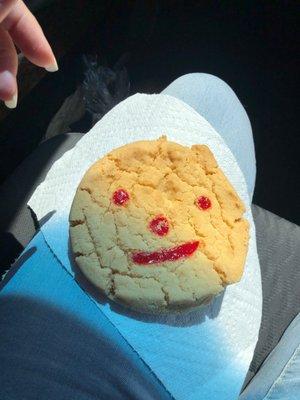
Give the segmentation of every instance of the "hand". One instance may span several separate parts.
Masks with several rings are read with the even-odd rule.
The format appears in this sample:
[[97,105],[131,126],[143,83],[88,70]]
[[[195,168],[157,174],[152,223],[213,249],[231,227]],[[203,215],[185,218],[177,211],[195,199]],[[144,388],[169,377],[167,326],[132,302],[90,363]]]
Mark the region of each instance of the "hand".
[[15,45],[20,49],[26,58],[36,65],[44,68],[48,71],[53,72],[58,70],[57,62],[49,44],[44,35],[40,25],[22,0],[0,0],[0,99],[4,101],[7,107],[11,108],[15,108],[17,104],[18,91],[16,78],[18,66],[18,59]]

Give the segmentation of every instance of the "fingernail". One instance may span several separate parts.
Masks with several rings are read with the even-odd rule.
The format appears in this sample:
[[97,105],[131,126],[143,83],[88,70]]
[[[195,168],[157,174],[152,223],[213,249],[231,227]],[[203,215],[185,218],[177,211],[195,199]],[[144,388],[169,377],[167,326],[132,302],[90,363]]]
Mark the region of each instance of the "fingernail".
[[54,62],[48,66],[44,68],[46,69],[46,71],[50,72],[54,72],[58,71],[59,67],[58,69],[58,65],[55,59]]
[[13,97],[12,93],[17,93],[16,77],[11,73],[13,72],[7,70],[3,70],[5,71],[0,72],[0,89],[1,97],[6,99],[9,96],[11,96],[9,100],[5,102],[6,105],[11,108],[10,105],[14,105],[13,101],[14,95]]
[[16,92],[12,97],[10,100],[6,101],[5,102],[6,107],[9,107],[7,108],[12,109],[16,108],[18,99],[18,93]]

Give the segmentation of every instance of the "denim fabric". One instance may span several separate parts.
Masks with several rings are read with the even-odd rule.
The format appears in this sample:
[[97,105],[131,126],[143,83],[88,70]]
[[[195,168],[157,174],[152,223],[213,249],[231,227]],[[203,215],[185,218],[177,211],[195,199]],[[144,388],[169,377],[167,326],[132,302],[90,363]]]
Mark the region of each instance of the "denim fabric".
[[210,74],[198,73],[192,73],[180,77],[170,84],[162,93],[176,97],[183,101],[192,107],[208,121],[222,137],[234,155],[245,177],[250,197],[252,201],[255,182],[256,170],[256,164],[254,146],[251,125],[247,114],[241,103],[232,89],[222,80]]

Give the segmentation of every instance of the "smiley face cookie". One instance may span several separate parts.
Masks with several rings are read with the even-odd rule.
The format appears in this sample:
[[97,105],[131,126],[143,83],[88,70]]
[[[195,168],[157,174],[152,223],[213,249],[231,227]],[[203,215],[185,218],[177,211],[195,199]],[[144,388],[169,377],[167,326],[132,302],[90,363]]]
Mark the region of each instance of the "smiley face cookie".
[[164,136],[158,140],[134,142],[114,150],[91,166],[84,176],[77,190],[70,213],[70,230],[71,244],[76,263],[85,276],[104,294],[113,300],[135,310],[153,313],[190,309],[208,301],[223,290],[226,285],[239,281],[242,275],[248,246],[249,232],[248,222],[243,218],[244,206],[233,188],[219,167],[207,146],[196,145],[189,148],[170,142]]

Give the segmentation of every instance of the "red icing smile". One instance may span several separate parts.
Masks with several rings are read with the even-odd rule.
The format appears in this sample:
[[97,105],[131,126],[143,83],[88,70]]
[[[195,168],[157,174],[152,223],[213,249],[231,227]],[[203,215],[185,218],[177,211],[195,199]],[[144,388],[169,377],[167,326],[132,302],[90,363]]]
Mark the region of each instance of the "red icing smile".
[[132,260],[137,264],[143,265],[156,264],[168,261],[175,261],[179,259],[188,257],[192,255],[197,249],[199,245],[199,241],[195,241],[191,242],[188,242],[178,246],[168,249],[162,249],[158,251],[150,253],[146,252],[137,252],[132,254]]

